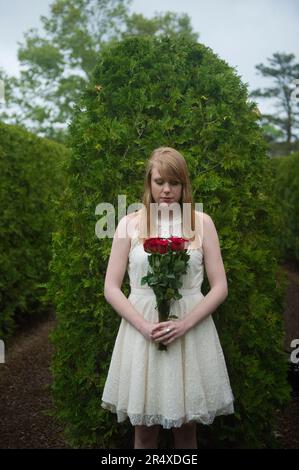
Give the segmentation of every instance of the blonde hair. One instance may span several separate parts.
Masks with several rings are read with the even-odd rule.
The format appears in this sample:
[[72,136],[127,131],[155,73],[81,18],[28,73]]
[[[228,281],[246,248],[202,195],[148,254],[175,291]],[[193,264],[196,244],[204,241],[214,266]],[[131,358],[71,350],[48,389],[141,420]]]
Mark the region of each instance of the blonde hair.
[[[139,222],[138,224],[139,240],[142,244],[145,239],[142,235],[146,234],[150,234],[149,236],[155,236],[156,221],[150,221],[150,204],[155,202],[152,196],[151,185],[152,171],[155,164],[163,180],[176,180],[182,184],[182,191],[179,203],[183,214],[183,233],[189,240],[194,248],[202,246],[202,238],[196,230],[195,225],[197,212],[195,210],[195,206],[193,198],[188,169],[186,161],[182,154],[173,148],[169,147],[159,147],[152,152],[148,161],[144,181],[144,191],[142,199],[143,207],[139,212]],[[189,203],[191,208],[191,229],[194,235],[189,237],[185,234],[191,233],[188,230],[185,215],[186,211],[183,211],[183,203]],[[152,229],[154,226],[154,235]],[[198,242],[197,238],[201,239]]]

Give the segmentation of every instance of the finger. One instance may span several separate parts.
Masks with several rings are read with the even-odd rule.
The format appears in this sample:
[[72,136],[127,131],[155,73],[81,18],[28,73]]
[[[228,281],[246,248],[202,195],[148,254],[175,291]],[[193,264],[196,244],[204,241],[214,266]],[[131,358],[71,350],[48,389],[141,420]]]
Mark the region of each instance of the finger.
[[172,327],[171,329],[169,326],[167,327],[164,326],[162,330],[161,328],[161,334],[164,335],[168,335],[173,333]]
[[155,328],[159,327],[160,328],[171,328],[172,324],[169,322],[159,322],[155,327]]
[[170,331],[163,330],[158,337],[158,339],[165,338],[167,338],[171,336],[172,332]]
[[155,326],[152,328],[152,332],[153,331],[157,332],[162,330],[163,328],[160,326]]
[[157,333],[153,336],[153,339],[156,341],[162,340],[160,339],[165,338],[165,334],[167,334],[162,332],[164,331]]
[[155,339],[162,337],[163,333],[160,331],[155,330],[157,331],[152,331],[151,336],[154,340]]
[[158,325],[154,327],[153,327],[152,331],[155,332],[157,332],[163,329],[165,329],[165,326],[160,324]]

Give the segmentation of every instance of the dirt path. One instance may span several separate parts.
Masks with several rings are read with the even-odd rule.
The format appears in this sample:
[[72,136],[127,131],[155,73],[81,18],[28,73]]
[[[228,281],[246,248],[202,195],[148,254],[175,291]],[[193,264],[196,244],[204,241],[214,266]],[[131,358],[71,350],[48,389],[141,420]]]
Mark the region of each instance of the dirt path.
[[[288,279],[288,284],[286,294],[284,314],[285,328],[285,342],[284,349],[290,354],[292,350],[291,345],[291,340],[299,338],[299,272],[298,267],[292,263],[285,263],[283,267]],[[282,411],[278,415],[279,430],[278,431],[278,437],[282,447],[286,449],[299,449],[299,394],[293,396],[293,398],[289,405]]]
[[286,263],[283,267],[286,274],[288,278],[288,285],[286,295],[285,309],[284,313],[285,325],[285,330],[286,334],[285,339],[285,350],[290,352],[293,350],[290,346],[292,339],[299,339],[299,272],[298,267],[296,270],[296,266],[290,263]]
[[49,386],[51,382],[51,375],[49,370],[52,352],[52,347],[49,342],[48,335],[55,325],[54,316],[50,316],[43,321],[23,330],[6,346],[5,364],[0,364],[0,448],[68,448],[62,436],[63,429],[57,425],[54,419],[44,414],[53,406],[49,391]]
[[[56,325],[54,315],[50,315],[39,323],[20,331],[16,336],[7,346],[5,364],[0,364],[0,448],[69,448],[63,437],[63,430],[52,417],[47,416],[46,412],[53,406],[49,389],[51,382],[51,374],[49,369],[53,350],[48,338],[50,332]],[[284,315],[286,332],[285,351],[291,351],[290,344],[292,339],[299,338],[299,271],[290,265],[283,266],[289,278]],[[299,448],[299,399],[294,397],[292,401],[283,411],[278,414],[278,436],[281,447],[286,449]]]

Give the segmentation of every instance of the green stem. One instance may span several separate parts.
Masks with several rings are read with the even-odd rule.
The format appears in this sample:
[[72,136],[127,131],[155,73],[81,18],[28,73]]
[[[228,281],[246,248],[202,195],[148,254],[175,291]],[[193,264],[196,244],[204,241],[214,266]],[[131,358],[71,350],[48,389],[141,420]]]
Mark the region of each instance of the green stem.
[[[170,311],[170,302],[167,300],[162,300],[158,302],[158,308],[159,322],[164,322],[168,319]],[[162,351],[163,350],[167,350],[167,346],[161,343],[159,343],[158,349]]]

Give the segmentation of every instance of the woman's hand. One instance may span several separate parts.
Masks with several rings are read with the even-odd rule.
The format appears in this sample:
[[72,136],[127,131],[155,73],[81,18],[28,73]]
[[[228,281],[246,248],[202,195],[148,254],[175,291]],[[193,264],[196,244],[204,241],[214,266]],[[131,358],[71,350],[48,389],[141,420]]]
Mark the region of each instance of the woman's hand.
[[171,343],[178,338],[184,335],[187,330],[186,325],[184,319],[179,320],[169,320],[161,323],[157,322],[152,325],[150,340],[157,343],[161,342],[162,344],[167,345]]
[[142,326],[139,331],[144,336],[146,340],[151,341],[152,341],[152,333],[156,326],[159,322],[152,323],[145,320]]

